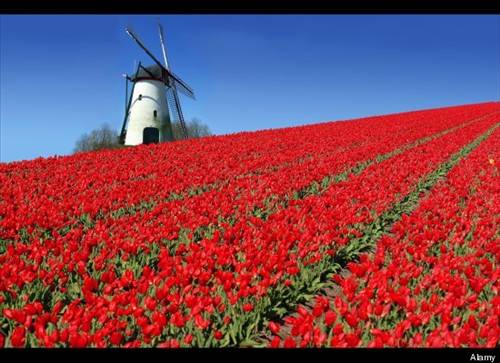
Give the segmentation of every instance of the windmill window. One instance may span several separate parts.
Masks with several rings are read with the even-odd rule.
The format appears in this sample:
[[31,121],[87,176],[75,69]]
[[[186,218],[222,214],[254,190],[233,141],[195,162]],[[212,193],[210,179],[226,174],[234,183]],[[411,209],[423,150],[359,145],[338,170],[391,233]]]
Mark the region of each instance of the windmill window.
[[157,110],[154,110],[154,117],[156,120],[157,116]]
[[138,100],[140,100],[138,101],[142,100],[142,94],[139,94]]

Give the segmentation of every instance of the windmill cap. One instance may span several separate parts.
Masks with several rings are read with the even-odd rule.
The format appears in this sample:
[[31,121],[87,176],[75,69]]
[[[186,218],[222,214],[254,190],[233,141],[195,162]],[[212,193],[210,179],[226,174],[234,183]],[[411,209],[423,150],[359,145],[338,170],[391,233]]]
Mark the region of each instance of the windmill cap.
[[163,68],[157,65],[151,65],[153,66],[143,67],[146,69],[140,68],[138,69],[137,73],[130,77],[132,81],[135,81],[143,79],[152,79],[160,81],[166,83],[164,77],[164,72]]

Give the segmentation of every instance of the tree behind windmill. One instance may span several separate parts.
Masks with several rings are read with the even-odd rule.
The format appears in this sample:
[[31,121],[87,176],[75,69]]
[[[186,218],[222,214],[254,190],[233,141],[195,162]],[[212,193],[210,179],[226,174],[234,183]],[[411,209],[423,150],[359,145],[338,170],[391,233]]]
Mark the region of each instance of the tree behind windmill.
[[[187,138],[197,138],[205,136],[209,136],[212,135],[209,126],[203,123],[198,118],[193,118],[192,120],[187,122],[186,125]],[[182,126],[179,121],[175,121],[172,123],[172,127],[174,140],[179,140],[183,139],[183,135]]]
[[121,147],[118,137],[118,132],[110,127],[106,122],[100,128],[93,130],[88,134],[83,134],[77,141],[75,145],[74,152],[79,152],[95,150],[110,149]]

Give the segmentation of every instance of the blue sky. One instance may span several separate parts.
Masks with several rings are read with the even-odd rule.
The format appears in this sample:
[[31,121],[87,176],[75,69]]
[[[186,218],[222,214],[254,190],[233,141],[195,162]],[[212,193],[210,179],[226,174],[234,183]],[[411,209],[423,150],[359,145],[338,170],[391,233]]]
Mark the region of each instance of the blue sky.
[[[500,100],[500,16],[495,15],[161,15],[161,20],[165,29],[170,64],[174,72],[194,88],[198,100],[182,99],[185,118],[196,117],[207,123],[215,134],[280,127],[444,106]],[[135,60],[147,61],[147,57],[123,31],[130,24],[152,51],[160,57],[161,52],[155,22],[156,16],[96,15],[20,16],[0,16],[0,161],[5,162],[54,155],[70,154],[78,137],[105,122],[119,129],[123,120],[124,106],[124,72],[132,73]]]

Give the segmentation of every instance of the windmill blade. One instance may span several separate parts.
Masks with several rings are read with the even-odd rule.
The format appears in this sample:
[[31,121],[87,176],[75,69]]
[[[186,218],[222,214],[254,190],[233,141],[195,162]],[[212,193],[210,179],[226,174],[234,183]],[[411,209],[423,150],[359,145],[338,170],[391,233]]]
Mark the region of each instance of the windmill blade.
[[167,101],[171,116],[173,121],[179,122],[182,131],[182,135],[185,140],[188,136],[187,134],[187,130],[184,119],[182,111],[176,89],[172,87],[167,89]]
[[183,135],[184,139],[187,139],[188,138],[187,129],[185,123],[184,118],[180,104],[180,103],[176,88],[174,87],[172,90],[173,95],[175,100],[175,104],[177,108],[177,112],[179,117],[179,121],[181,125],[181,127],[183,131]]
[[160,41],[163,55],[165,66],[165,68],[169,69],[168,61],[165,44],[163,28],[158,18],[158,24]]
[[171,88],[167,88],[166,93],[166,97],[168,106],[170,113],[172,123],[173,122],[179,122],[180,117],[181,117],[178,112],[178,109],[175,102],[175,98],[173,94],[173,89]]
[[149,51],[139,39],[135,33],[130,29],[126,27],[126,31],[134,40],[153,60],[153,61],[163,69],[165,74],[164,73],[163,79],[169,79],[175,84],[175,88],[180,92],[193,99],[195,99],[193,91],[189,85],[162,65],[160,61]]
[[161,46],[165,64],[165,68],[169,71],[170,75],[173,80],[172,85],[182,93],[186,95],[191,98],[195,99],[194,93],[191,87],[179,77],[172,72],[169,67],[168,58],[166,50],[164,32],[164,31],[162,26],[158,18],[158,26]]
[[169,75],[171,79],[172,83],[177,90],[187,96],[193,99],[195,99],[195,97],[193,89],[185,82],[169,70]]
[[156,63],[162,68],[165,69],[165,68],[157,58],[151,53],[137,36],[131,29],[127,27],[126,30],[127,34],[147,53],[153,60]]

